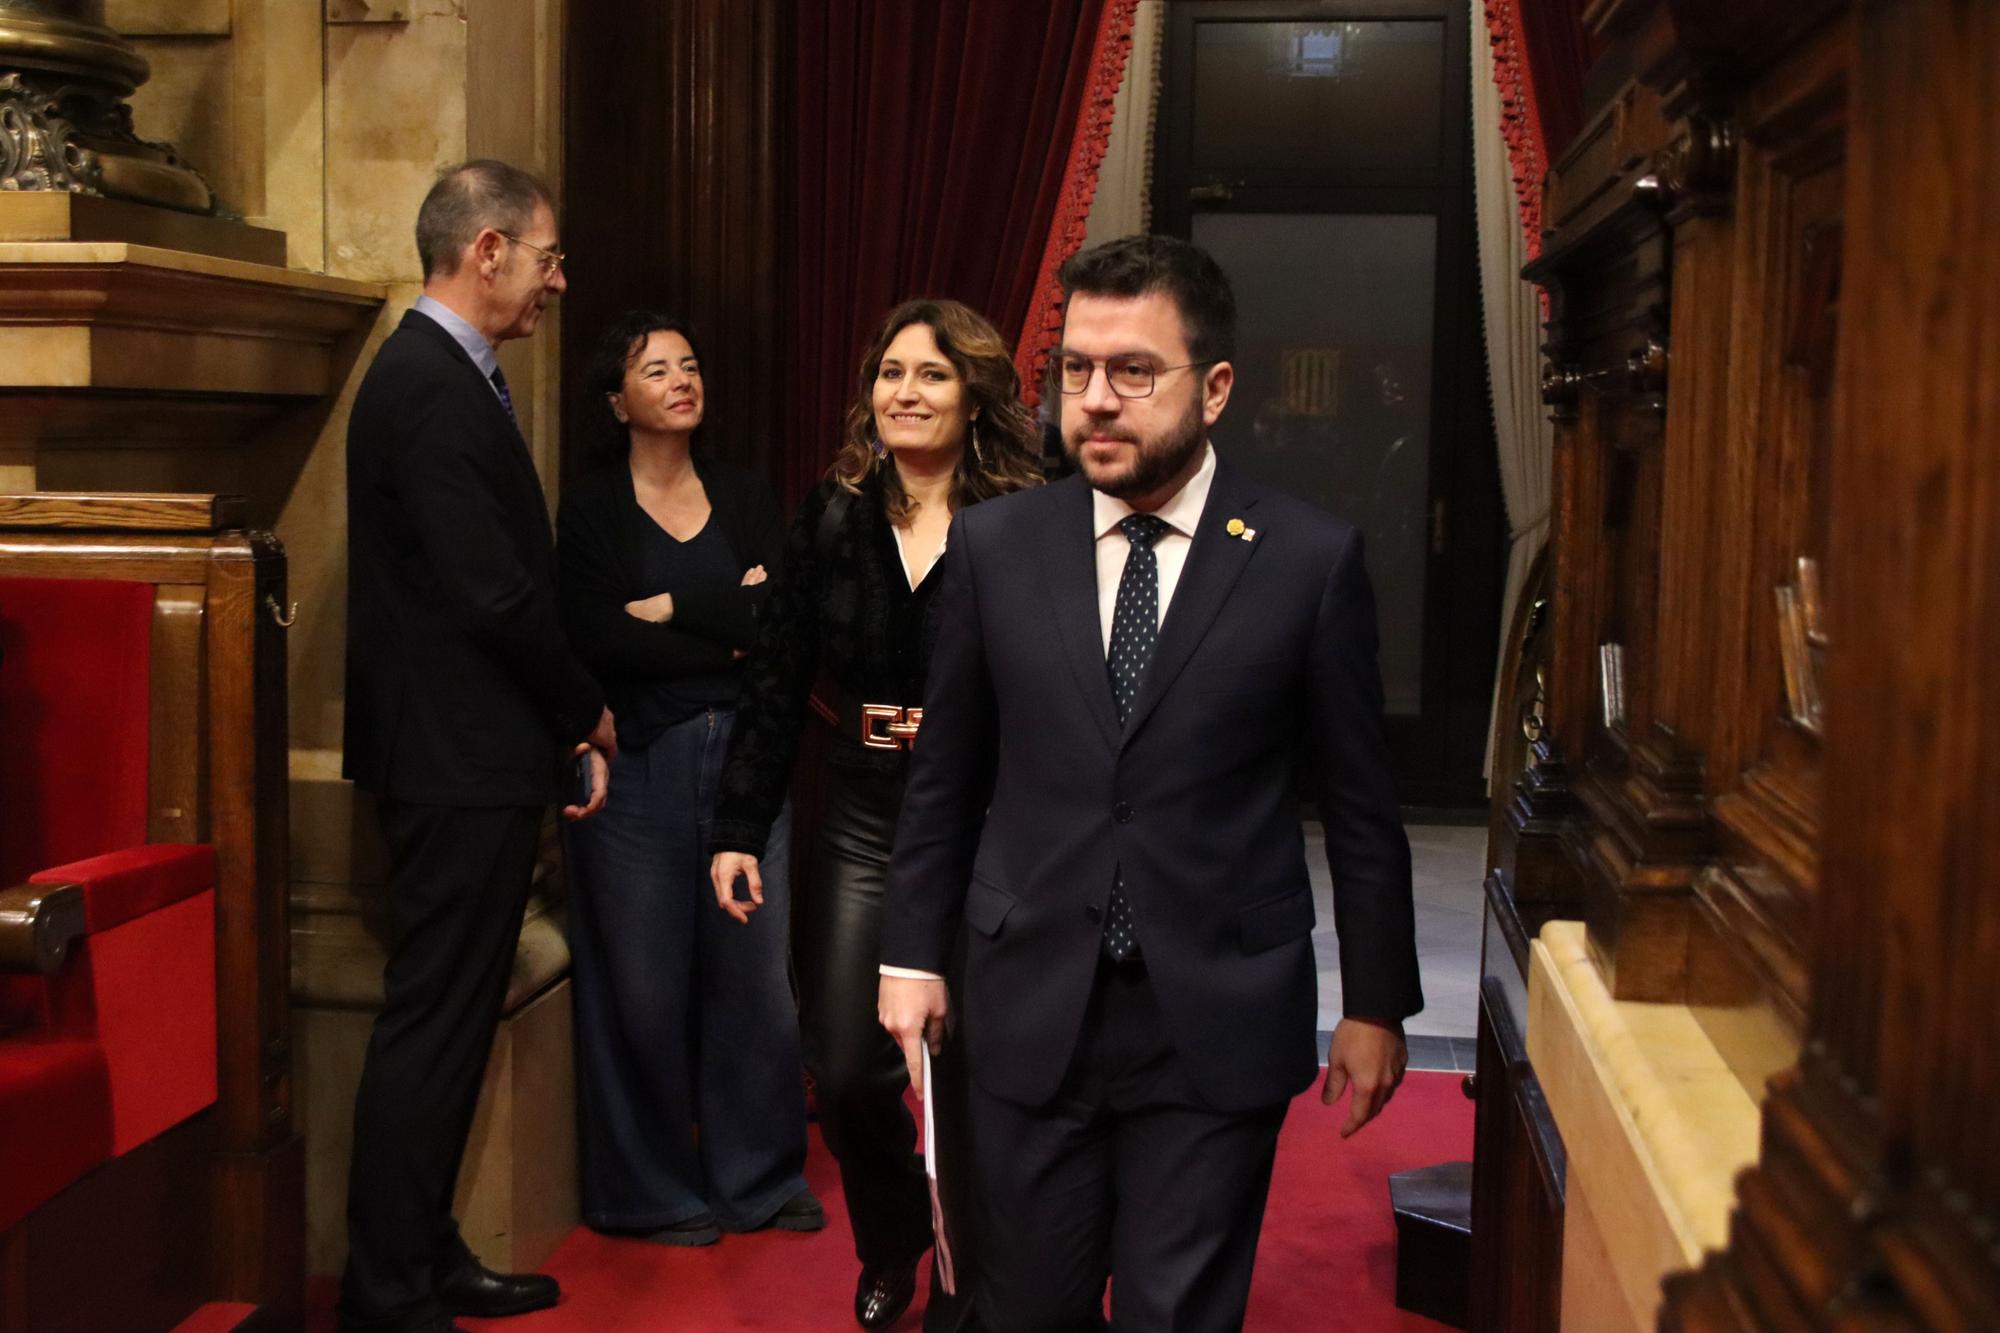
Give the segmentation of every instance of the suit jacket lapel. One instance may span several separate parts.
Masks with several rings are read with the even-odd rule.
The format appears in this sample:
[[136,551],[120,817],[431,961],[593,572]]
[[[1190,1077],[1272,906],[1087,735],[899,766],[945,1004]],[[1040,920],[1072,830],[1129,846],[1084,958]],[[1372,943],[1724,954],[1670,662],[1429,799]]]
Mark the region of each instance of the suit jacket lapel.
[[440,341],[469,375],[484,403],[484,408],[494,419],[494,429],[508,442],[501,447],[525,470],[526,478],[532,481],[537,495],[542,495],[540,479],[524,437],[514,419],[510,417],[493,384],[454,337],[434,320],[414,310],[405,313],[404,325]]
[[1123,731],[1124,742],[1129,743],[1153,712],[1195,652],[1253,554],[1257,543],[1230,535],[1225,529],[1231,519],[1250,521],[1255,499],[1240,492],[1232,474],[1218,457],[1214,479],[1185,564],[1163,622],[1155,653]]
[[1115,750],[1120,744],[1120,729],[1105,663],[1097,584],[1095,542],[1091,489],[1079,474],[1054,484],[1068,492],[1054,508],[1055,529],[1040,547],[1061,653],[1107,744]]

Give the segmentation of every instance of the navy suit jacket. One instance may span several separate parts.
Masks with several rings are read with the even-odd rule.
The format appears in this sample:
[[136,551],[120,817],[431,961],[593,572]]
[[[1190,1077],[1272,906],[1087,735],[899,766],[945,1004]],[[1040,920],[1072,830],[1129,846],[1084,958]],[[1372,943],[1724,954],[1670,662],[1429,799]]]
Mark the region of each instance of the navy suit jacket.
[[[1358,531],[1346,522],[1242,478],[1221,462],[1133,712],[1121,728],[1104,663],[1090,489],[1081,477],[970,507],[953,519],[939,629],[887,886],[881,960],[943,973],[965,927],[964,986],[953,1039],[966,1041],[971,1072],[993,1094],[1032,1107],[1056,1093],[1075,1046],[1098,962],[1104,905],[1120,865],[1157,1001],[1202,1097],[1220,1111],[1244,1111],[1289,1099],[1316,1077],[1317,978],[1310,935],[1315,921],[1298,806],[1301,791],[1318,804],[1333,878],[1346,1012],[1395,1020],[1420,1010],[1408,849],[1384,738],[1375,613]],[[1227,533],[1231,518],[1255,532],[1250,541]]]
[[344,773],[379,796],[431,804],[484,806],[548,804],[568,794],[562,776],[569,749],[591,733],[603,708],[603,691],[568,646],[558,612],[553,545],[546,502],[527,447],[488,380],[442,325],[411,310],[379,351],[358,391],[348,430],[348,617]]

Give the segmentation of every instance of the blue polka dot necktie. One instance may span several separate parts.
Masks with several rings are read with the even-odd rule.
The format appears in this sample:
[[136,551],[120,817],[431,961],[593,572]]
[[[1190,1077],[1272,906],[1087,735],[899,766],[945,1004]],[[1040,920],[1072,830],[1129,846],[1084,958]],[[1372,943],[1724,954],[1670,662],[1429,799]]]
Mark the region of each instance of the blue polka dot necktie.
[[510,419],[519,431],[519,422],[503,372],[497,365],[490,378]]
[[[1118,524],[1130,547],[1115,599],[1107,663],[1116,708],[1121,724],[1128,718],[1153,656],[1158,636],[1159,578],[1155,543],[1171,529],[1165,521],[1152,514],[1131,514]],[[1132,909],[1124,890],[1121,868],[1116,872],[1106,915],[1102,948],[1115,961],[1122,962],[1140,953]]]

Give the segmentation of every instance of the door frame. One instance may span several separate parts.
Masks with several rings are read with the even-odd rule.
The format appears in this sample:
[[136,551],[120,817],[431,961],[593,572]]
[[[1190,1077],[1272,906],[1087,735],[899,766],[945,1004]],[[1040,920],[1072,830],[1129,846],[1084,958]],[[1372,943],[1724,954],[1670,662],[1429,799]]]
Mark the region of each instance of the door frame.
[[[1507,528],[1490,407],[1478,280],[1470,116],[1470,15],[1464,0],[1170,0],[1163,39],[1162,84],[1154,163],[1154,230],[1188,239],[1197,213],[1432,214],[1437,220],[1427,511],[1428,530],[1420,713],[1386,720],[1404,804],[1444,809],[1486,805],[1483,773],[1507,554]],[[1326,172],[1271,168],[1196,172],[1192,166],[1195,33],[1198,25],[1213,22],[1293,22],[1434,20],[1443,23],[1440,155],[1435,170],[1359,169]],[[1221,187],[1226,197],[1197,202],[1193,191]]]

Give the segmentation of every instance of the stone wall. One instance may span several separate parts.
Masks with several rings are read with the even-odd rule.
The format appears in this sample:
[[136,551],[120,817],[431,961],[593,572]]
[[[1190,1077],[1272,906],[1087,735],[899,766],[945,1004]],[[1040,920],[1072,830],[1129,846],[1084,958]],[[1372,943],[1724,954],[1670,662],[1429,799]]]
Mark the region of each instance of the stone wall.
[[[386,283],[392,296],[373,338],[393,327],[421,289],[412,229],[416,207],[439,167],[472,155],[501,156],[559,182],[561,0],[246,0],[107,0],[107,17],[153,65],[153,78],[131,99],[141,133],[175,142],[208,177],[225,204],[251,222],[285,231],[292,267]],[[344,400],[318,428],[295,475],[257,475],[260,506],[286,543],[300,619],[292,637],[292,744],[297,751],[337,751],[340,744],[344,601]],[[538,466],[554,486],[557,310],[534,341],[510,345],[502,357]]]

